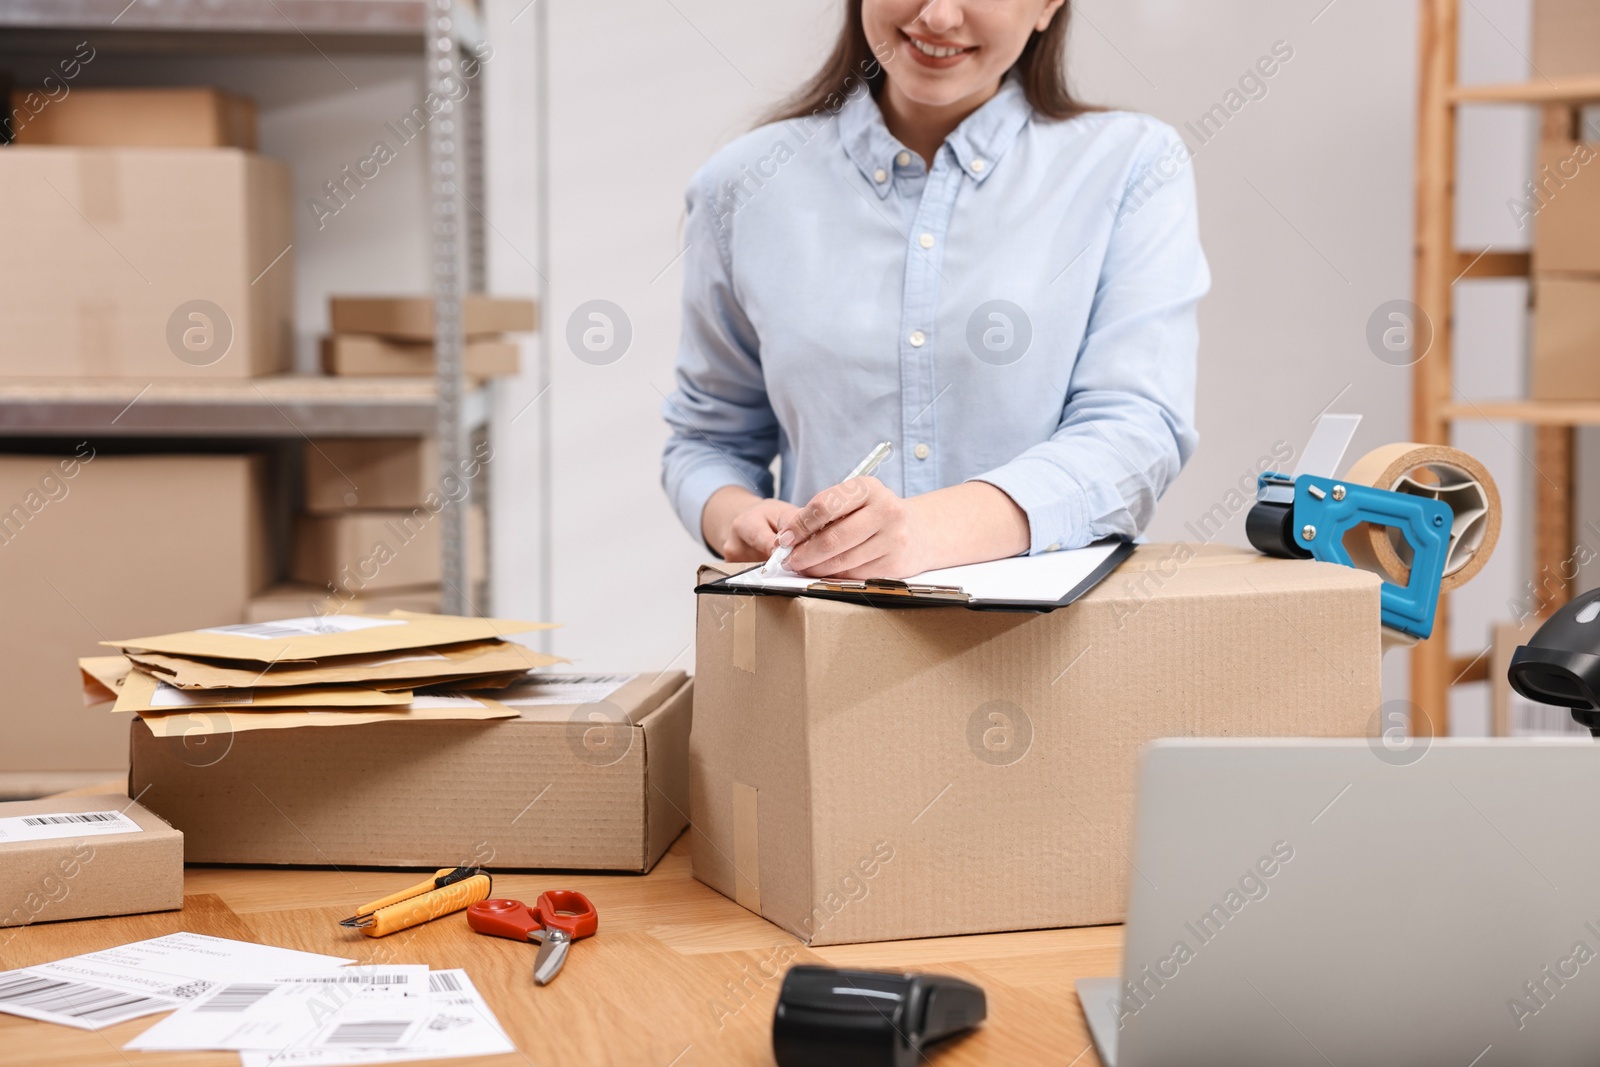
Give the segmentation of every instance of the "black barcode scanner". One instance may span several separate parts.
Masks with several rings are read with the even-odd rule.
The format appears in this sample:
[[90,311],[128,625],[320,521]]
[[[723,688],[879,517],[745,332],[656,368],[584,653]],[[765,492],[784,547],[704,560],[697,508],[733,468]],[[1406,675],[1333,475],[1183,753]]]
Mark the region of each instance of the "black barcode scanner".
[[1509,682],[1515,691],[1533,701],[1572,709],[1574,719],[1600,738],[1600,587],[1575,598],[1555,612],[1513,656],[1508,671]]
[[987,1014],[984,990],[974,984],[948,976],[835,969],[801,964],[788,970],[781,988],[773,1022],[773,1048],[778,1067],[916,1067],[933,1043],[980,1024]]

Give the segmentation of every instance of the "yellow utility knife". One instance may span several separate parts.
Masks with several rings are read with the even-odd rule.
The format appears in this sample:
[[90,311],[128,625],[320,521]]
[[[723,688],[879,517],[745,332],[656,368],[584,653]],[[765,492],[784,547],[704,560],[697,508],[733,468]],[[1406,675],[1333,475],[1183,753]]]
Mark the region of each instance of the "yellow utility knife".
[[339,921],[341,926],[360,930],[369,937],[381,937],[464,909],[490,895],[492,882],[488,871],[475,867],[440,868],[432,878],[361,907],[357,915]]

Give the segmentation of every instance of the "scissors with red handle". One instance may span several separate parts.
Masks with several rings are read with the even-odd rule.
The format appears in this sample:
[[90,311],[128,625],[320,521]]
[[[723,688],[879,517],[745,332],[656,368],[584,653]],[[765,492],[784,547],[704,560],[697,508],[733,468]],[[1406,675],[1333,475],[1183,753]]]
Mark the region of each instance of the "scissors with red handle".
[[541,986],[549,983],[561,970],[572,941],[594,935],[598,925],[597,911],[585,895],[574,890],[550,890],[540,894],[532,908],[520,901],[505,899],[489,899],[472,904],[467,910],[468,923],[476,932],[521,941],[537,941],[541,946],[535,959],[534,980]]

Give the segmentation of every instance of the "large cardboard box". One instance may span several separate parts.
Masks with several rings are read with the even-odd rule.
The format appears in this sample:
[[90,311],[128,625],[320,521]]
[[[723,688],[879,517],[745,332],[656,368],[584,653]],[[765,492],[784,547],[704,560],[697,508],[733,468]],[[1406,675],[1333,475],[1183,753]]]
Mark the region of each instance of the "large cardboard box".
[[[330,298],[330,327],[335,334],[370,334],[403,341],[430,342],[434,340],[434,301],[427,297],[365,296],[335,296]],[[531,331],[537,328],[537,308],[531,299],[469,294],[462,299],[461,315],[464,334],[471,337]]]
[[1538,76],[1546,78],[1565,78],[1600,75],[1600,3],[1595,0],[1535,0],[1533,8],[1532,64]]
[[481,722],[417,722],[257,731],[209,737],[203,745],[181,738],[155,738],[140,720],[131,726],[130,792],[185,833],[188,862],[430,867],[475,863],[493,867],[648,871],[687,824],[687,765],[692,686],[682,671],[606,679],[578,676],[549,689],[555,703],[520,705],[518,719]]
[[[399,341],[372,335],[340,334],[323,338],[321,353],[324,373],[337,376],[429,376],[437,373],[432,341]],[[497,376],[512,376],[518,373],[520,362],[519,348],[515,342],[496,338],[474,338],[467,342],[463,351],[463,373],[470,382]]]
[[1533,347],[1530,363],[1530,397],[1539,400],[1600,400],[1600,275],[1541,275],[1535,278]]
[[423,506],[429,494],[441,492],[437,439],[412,437],[408,438],[342,438],[307,441],[304,450],[305,507],[309,512],[328,513],[359,509],[410,509]]
[[1360,736],[1381,716],[1379,580],[1371,574],[1319,562],[1278,560],[1235,549],[1147,544],[1080,602],[1048,614],[997,613],[947,607],[888,610],[818,599],[701,594],[698,613],[695,726],[691,747],[692,848],[695,877],[814,945],[1121,922],[1128,883],[1136,751],[1146,741],[1165,736]]
[[1600,274],[1600,144],[1553,139],[1542,142],[1537,157],[1538,169],[1534,179],[1539,192],[1535,206],[1532,264],[1535,273],[1562,272]]
[[74,88],[15,127],[14,144],[112,147],[257,148],[257,116],[253,100],[206,86],[170,88]]
[[[442,517],[423,507],[406,510],[353,511],[333,514],[303,514],[296,517],[291,573],[293,581],[329,588],[339,595],[364,594],[441,583]],[[482,507],[470,505],[467,517],[467,578],[475,585],[486,577],[486,535]]]
[[0,375],[17,377],[242,378],[287,370],[292,347],[293,240],[289,168],[276,160],[233,149],[76,148],[10,146],[0,152],[0,292]]
[[5,656],[3,713],[0,717],[0,771],[119,770],[126,765],[126,722],[101,708],[82,706],[76,657],[106,654],[100,640],[242,622],[246,603],[270,579],[260,460],[249,456],[104,456],[87,443],[68,455],[7,455],[0,458],[0,583],[5,605],[0,640]]
[[0,927],[25,926],[33,923],[172,910],[183,907],[184,835],[124,795],[92,795],[0,803],[0,897],[9,909],[0,914]]

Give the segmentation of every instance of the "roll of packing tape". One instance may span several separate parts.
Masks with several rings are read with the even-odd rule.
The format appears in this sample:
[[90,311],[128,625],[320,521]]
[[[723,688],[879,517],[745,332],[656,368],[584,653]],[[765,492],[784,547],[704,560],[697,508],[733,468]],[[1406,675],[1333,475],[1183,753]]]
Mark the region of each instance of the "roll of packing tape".
[[[1454,515],[1440,590],[1451,591],[1469,581],[1486,565],[1498,540],[1501,518],[1500,498],[1494,479],[1480,462],[1466,453],[1446,446],[1401,442],[1376,448],[1356,461],[1345,474],[1345,480],[1383,489],[1441,500],[1449,505]],[[1412,550],[1400,531],[1368,524],[1353,531],[1345,545],[1357,567],[1379,573],[1402,585],[1408,581]]]

